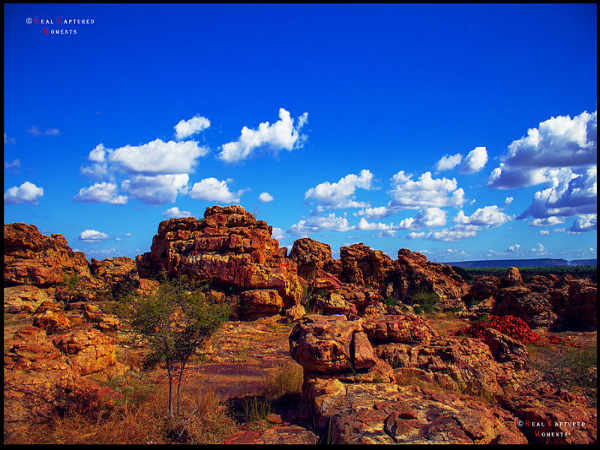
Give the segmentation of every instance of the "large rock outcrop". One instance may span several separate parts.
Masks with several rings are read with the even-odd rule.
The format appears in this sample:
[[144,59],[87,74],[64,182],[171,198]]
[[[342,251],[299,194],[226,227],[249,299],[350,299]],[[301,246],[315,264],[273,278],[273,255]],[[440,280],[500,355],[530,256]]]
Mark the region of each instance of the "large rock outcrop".
[[[192,217],[162,221],[159,226],[158,233],[154,236],[151,251],[137,257],[137,265],[140,276],[148,278],[157,277],[162,270],[170,276],[184,274],[193,279],[209,282],[212,286],[239,292],[251,290],[275,290],[283,301],[283,307],[288,308],[300,303],[303,292],[303,281],[298,277],[296,263],[285,256],[285,249],[279,248],[278,240],[271,238],[272,228],[264,221],[258,220],[239,205],[224,207],[216,206],[207,208],[202,221]],[[265,307],[266,296],[255,293],[242,296],[242,309],[259,311]],[[279,308],[276,298],[270,297],[268,311]]]
[[47,236],[40,233],[35,225],[27,225],[22,223],[4,224],[4,283],[9,286],[26,284],[41,287],[49,287],[63,282],[67,276],[75,276],[81,279],[88,279],[92,277],[87,260],[82,252],[73,252],[62,235],[54,234]]

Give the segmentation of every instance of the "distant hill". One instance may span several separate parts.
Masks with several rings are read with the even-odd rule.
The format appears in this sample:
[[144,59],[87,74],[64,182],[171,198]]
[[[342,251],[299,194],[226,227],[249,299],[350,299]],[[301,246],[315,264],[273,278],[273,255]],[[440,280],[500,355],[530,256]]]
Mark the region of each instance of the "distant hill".
[[443,264],[451,265],[463,268],[480,268],[487,267],[502,268],[511,267],[511,266],[520,268],[527,267],[550,267],[583,265],[590,266],[597,266],[597,259],[586,259],[569,261],[564,259],[540,258],[536,259],[518,259],[496,260],[463,261],[453,262],[447,262]]
[[574,266],[578,265],[581,266],[597,266],[597,259],[581,259],[579,260],[573,260],[569,261],[569,265]]

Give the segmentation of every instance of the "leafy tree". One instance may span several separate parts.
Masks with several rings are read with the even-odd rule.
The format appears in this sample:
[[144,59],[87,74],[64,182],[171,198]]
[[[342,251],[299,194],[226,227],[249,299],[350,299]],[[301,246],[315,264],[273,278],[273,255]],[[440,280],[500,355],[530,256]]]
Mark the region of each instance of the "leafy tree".
[[197,291],[190,293],[182,289],[183,283],[175,282],[161,284],[157,294],[147,297],[130,297],[127,311],[133,328],[147,338],[150,344],[151,350],[145,361],[145,367],[150,368],[161,362],[165,363],[169,381],[168,417],[174,417],[173,404],[173,384],[176,379],[176,415],[180,414],[180,398],[183,375],[187,362],[197,348],[224,322],[229,318],[230,306],[225,304],[210,304],[202,292]]

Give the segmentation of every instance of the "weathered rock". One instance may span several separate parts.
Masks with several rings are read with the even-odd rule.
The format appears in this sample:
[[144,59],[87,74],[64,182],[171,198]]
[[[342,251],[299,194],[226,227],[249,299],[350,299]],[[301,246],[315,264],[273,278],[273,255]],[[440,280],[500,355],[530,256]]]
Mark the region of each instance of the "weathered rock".
[[163,221],[153,239],[151,252],[138,256],[136,260],[139,274],[143,277],[157,277],[162,270],[170,275],[185,274],[194,279],[206,281],[215,286],[232,287],[239,291],[264,289],[276,290],[287,308],[300,302],[303,291],[303,281],[298,277],[296,263],[283,255],[277,240],[271,238],[272,228],[261,220],[257,220],[239,205],[224,207],[216,206],[206,209],[203,220],[198,220],[193,217]]
[[343,385],[336,380],[311,379],[306,382],[303,389],[323,434],[328,434],[333,444],[454,443],[528,443],[519,431],[511,414],[504,409],[491,407],[482,401],[455,393],[433,392],[413,386],[399,386],[388,383],[351,384]]
[[242,318],[253,318],[280,313],[284,305],[283,300],[276,290],[272,289],[261,289],[259,290],[249,290],[241,293],[242,308],[243,308]]
[[137,273],[137,268],[136,263],[133,259],[126,257],[116,257],[114,258],[108,258],[101,261],[92,258],[90,266],[92,275],[104,284],[103,288],[110,292],[120,284],[127,281],[131,281],[133,285],[139,285],[139,277]]
[[515,415],[520,429],[528,439],[530,443],[543,444],[594,444],[597,439],[597,415],[595,410],[586,406],[585,398],[565,391],[555,390],[539,389],[534,391],[520,392],[515,395],[499,398],[500,405]]
[[298,363],[302,365],[306,373],[316,372],[321,373],[331,373],[351,371],[353,366],[353,356],[351,350],[351,345],[355,331],[362,331],[362,320],[348,321],[345,316],[338,315],[326,316],[308,315],[299,321],[293,329],[289,337],[291,355]]
[[505,273],[503,277],[500,282],[501,287],[521,286],[524,284],[523,279],[519,270],[517,267],[509,267]]
[[224,444],[229,445],[241,444],[248,445],[261,445],[296,444],[315,445],[319,442],[319,437],[307,429],[297,425],[284,424],[281,424],[270,427],[262,433],[254,431],[241,431],[229,436],[224,439]]
[[512,315],[520,318],[527,322],[531,327],[546,327],[552,324],[556,318],[556,314],[552,311],[552,307],[547,297],[537,293],[532,292],[524,286],[515,285],[510,287],[501,288],[498,292],[493,311],[493,315]]
[[483,302],[487,302],[491,305],[493,305],[493,299],[496,295],[500,285],[500,280],[494,276],[484,275],[486,276],[481,276],[474,280],[470,287],[469,291],[463,299],[466,305],[471,308],[472,307],[480,304]]
[[380,318],[364,321],[363,328],[370,340],[375,343],[382,343],[393,342],[410,344],[429,343],[433,337],[439,335],[434,329],[418,316],[409,314],[400,314],[398,315],[391,315]]
[[285,315],[291,320],[293,321],[298,320],[303,317],[306,313],[306,311],[303,305],[295,305],[285,311]]
[[557,290],[553,291],[550,300],[554,309],[558,316],[555,325],[557,329],[565,330],[563,329],[589,331],[597,329],[597,305],[598,301],[597,292],[597,287],[594,283],[584,280],[574,280],[569,283],[567,298],[564,295],[564,291]]
[[34,286],[26,285],[21,285],[5,288],[4,289],[4,311],[11,314],[18,313],[33,313],[43,301],[50,301],[50,296],[47,291],[38,288]]
[[461,299],[467,293],[469,288],[467,284],[459,274],[450,266],[442,264],[429,262],[424,255],[405,249],[398,250],[398,258],[395,263],[396,269],[393,276],[394,290],[395,297],[402,299],[407,298],[418,292],[432,292],[442,299]]
[[116,365],[116,355],[115,357],[116,344],[115,340],[97,330],[91,329],[89,330],[77,330],[67,334],[56,336],[53,341],[55,346],[69,357],[70,364],[74,372],[79,375],[87,375],[107,370],[107,368]]
[[52,286],[61,283],[65,280],[65,275],[88,279],[91,277],[89,266],[84,254],[80,252],[73,252],[62,235],[53,233],[50,237],[40,233],[36,226],[19,223],[4,225],[4,281],[7,286],[26,284],[42,287]]
[[289,257],[297,263],[298,267],[298,275],[308,280],[314,279],[318,271],[323,269],[325,265],[332,260],[332,256],[331,247],[327,244],[319,242],[309,238],[302,238],[295,241],[292,247]]
[[334,314],[356,314],[357,310],[354,304],[348,303],[341,294],[335,293],[331,293],[324,297],[318,297],[315,303],[314,307],[323,314],[329,315]]
[[346,247],[340,247],[340,255],[342,270],[340,279],[345,282],[362,286],[364,285],[379,286],[383,285],[394,268],[394,261],[381,251],[375,250],[361,243]]
[[49,334],[58,333],[68,331],[71,327],[71,322],[65,315],[60,312],[49,310],[44,310],[46,311],[35,314],[33,318],[33,325],[44,329]]

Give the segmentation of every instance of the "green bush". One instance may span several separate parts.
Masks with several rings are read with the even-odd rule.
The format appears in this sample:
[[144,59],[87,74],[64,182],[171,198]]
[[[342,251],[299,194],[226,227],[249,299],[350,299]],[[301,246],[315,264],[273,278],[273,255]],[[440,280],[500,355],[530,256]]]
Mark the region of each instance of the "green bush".
[[423,291],[418,292],[411,297],[412,304],[418,304],[418,306],[415,306],[415,313],[420,314],[424,313],[429,314],[434,311],[434,307],[437,303],[439,301],[439,297],[435,293],[431,291]]
[[388,306],[394,306],[398,305],[398,300],[391,296],[388,296],[385,300],[385,304]]

